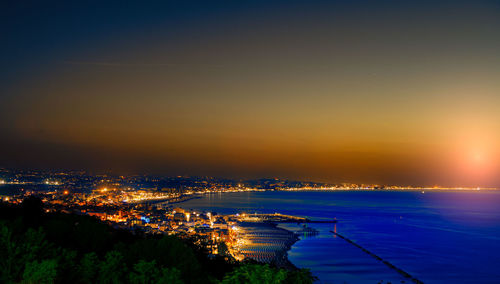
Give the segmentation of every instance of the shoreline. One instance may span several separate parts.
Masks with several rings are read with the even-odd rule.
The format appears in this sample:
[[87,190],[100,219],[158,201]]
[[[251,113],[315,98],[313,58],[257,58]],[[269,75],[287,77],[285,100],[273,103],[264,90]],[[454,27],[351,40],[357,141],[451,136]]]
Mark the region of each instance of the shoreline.
[[240,241],[236,248],[234,253],[241,258],[246,259],[250,259],[262,263],[270,264],[282,268],[293,270],[299,269],[288,259],[288,252],[294,244],[300,240],[298,236],[295,232],[279,227],[277,224],[265,222],[238,222],[238,237]]
[[167,205],[181,203],[194,199],[198,199],[203,197],[202,196],[198,194],[194,194],[190,195],[186,195],[175,197],[169,197],[158,199],[144,200],[133,202],[129,202],[129,204],[154,204],[158,205],[159,204],[163,204]]
[[[238,244],[229,246],[231,255],[240,261],[249,259],[260,263],[274,265],[280,268],[284,268],[292,271],[301,269],[288,259],[288,253],[294,244],[301,240],[299,231],[292,230],[288,228],[285,228],[281,225],[290,224],[327,223],[337,223],[337,220],[315,220],[311,220],[307,218],[294,215],[286,215],[277,213],[269,214],[251,214],[241,213],[246,219],[236,221],[236,229],[234,227],[230,230],[237,233],[236,239]],[[175,202],[159,202],[168,206],[175,203],[182,203],[194,199],[202,198],[202,194],[196,194]],[[227,216],[234,217],[239,216],[239,214],[222,214]]]

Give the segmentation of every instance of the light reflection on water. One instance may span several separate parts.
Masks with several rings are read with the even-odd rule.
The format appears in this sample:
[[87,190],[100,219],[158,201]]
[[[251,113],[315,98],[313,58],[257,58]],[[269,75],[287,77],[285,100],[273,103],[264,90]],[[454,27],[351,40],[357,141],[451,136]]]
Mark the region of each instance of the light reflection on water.
[[[477,192],[434,192],[426,191],[425,195],[418,192],[263,192],[212,194],[180,204],[183,208],[204,209],[222,213],[251,212],[294,214],[315,219],[338,219],[337,231],[426,283],[498,283],[500,273],[496,267],[500,259],[500,192],[485,191]],[[390,280],[394,283],[399,283],[400,276],[358,249],[339,238],[334,238],[329,231],[335,229],[334,224],[313,224],[322,233],[318,236],[302,240],[295,244],[289,254],[290,260],[299,267],[309,267],[325,283],[376,283],[381,280]]]

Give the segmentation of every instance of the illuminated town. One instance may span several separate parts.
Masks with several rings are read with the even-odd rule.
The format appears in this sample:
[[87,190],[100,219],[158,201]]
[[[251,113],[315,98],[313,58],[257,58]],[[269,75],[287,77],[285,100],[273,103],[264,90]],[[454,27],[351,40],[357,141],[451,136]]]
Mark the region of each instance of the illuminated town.
[[176,204],[191,199],[200,198],[202,194],[218,192],[234,192],[276,190],[290,191],[367,190],[434,190],[438,189],[471,190],[471,188],[457,188],[392,186],[346,184],[332,185],[308,182],[293,182],[277,179],[265,179],[253,181],[236,181],[202,177],[169,177],[90,175],[83,172],[66,172],[52,173],[33,171],[12,171],[3,169],[1,173],[0,188],[3,201],[20,204],[26,196],[35,195],[42,199],[46,212],[56,211],[65,213],[89,215],[108,223],[114,227],[149,234],[174,234],[182,238],[195,239],[197,245],[204,247],[212,255],[221,255],[238,260],[251,259],[266,263],[273,263],[285,267],[290,265],[286,256],[287,251],[298,239],[297,234],[314,234],[315,230],[305,226],[302,232],[292,232],[279,228],[276,223],[302,223],[315,222],[305,218],[278,214],[252,214],[244,213],[233,215],[221,215],[215,212],[200,212],[179,208]]

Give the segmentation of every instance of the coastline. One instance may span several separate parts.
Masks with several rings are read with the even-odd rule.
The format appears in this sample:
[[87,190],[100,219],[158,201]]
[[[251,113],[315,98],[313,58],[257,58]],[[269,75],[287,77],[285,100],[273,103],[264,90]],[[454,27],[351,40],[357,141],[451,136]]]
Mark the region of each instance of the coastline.
[[184,195],[176,197],[167,197],[159,199],[144,200],[133,202],[128,202],[131,204],[163,204],[167,206],[173,204],[182,203],[193,199],[197,199],[202,198],[202,195],[198,194],[194,194],[190,195]]
[[244,259],[250,259],[258,262],[270,264],[282,268],[293,270],[299,269],[288,259],[288,252],[294,244],[300,240],[297,234],[295,232],[279,227],[276,223],[260,222],[238,222],[238,237],[240,242],[235,253],[236,254]]
[[[314,221],[307,218],[294,215],[286,215],[278,213],[268,214],[247,214],[243,213],[244,218],[241,220],[239,214],[222,214],[231,218],[240,219],[236,223],[230,230],[236,233],[235,240],[230,242],[235,244],[228,245],[231,254],[236,259],[241,261],[247,259],[252,260],[257,262],[291,270],[299,270],[299,268],[288,259],[288,253],[297,242],[301,240],[300,235],[302,235],[301,231],[288,228],[285,224],[329,223],[336,223],[336,220],[324,221]],[[171,200],[167,201],[157,202],[165,206],[171,205],[177,203],[183,203],[190,200],[202,198],[203,194],[194,194],[172,202]]]
[[[475,283],[480,266],[467,268],[467,258],[474,259],[474,264],[484,264],[473,255],[464,253],[467,257],[459,257],[460,262],[452,260],[453,250],[448,246],[438,246],[423,239],[416,239],[415,235],[426,237],[439,238],[438,241],[453,238],[466,244],[465,239],[455,232],[444,231],[437,227],[422,227],[412,226],[428,222],[437,225],[444,225],[459,229],[448,220],[436,220],[435,212],[422,206],[422,202],[432,203],[444,214],[459,212],[463,218],[459,220],[462,224],[483,225],[486,221],[493,222],[497,215],[483,215],[499,211],[482,204],[493,205],[498,198],[498,192],[490,191],[454,191],[435,191],[429,192],[403,192],[399,191],[387,192],[358,191],[354,192],[317,192],[313,195],[306,192],[272,192],[215,194],[184,203],[179,203],[180,207],[193,208],[197,211],[214,211],[224,214],[235,214],[243,212],[269,213],[276,212],[311,218],[339,218],[340,222],[339,233],[344,234],[401,268],[420,280],[426,282],[439,280],[442,274],[432,270],[440,264],[432,258],[423,263],[417,260],[426,256],[426,252],[414,250],[415,244],[422,243],[429,246],[429,251],[459,268],[459,272],[453,267],[443,267],[441,271],[447,271],[451,280],[461,280],[465,283]],[[354,283],[375,283],[381,279],[399,279],[392,283],[398,283],[403,276],[379,261],[338,237],[326,240],[325,236],[331,229],[328,224],[317,224],[323,236],[302,239],[293,243],[286,256],[298,268],[310,267],[312,273],[326,283],[345,280]],[[474,243],[473,248],[483,249],[487,246],[493,248],[499,246],[492,241],[484,240],[484,246],[480,242]],[[472,218],[461,209],[471,210],[476,209],[483,213],[480,219]],[[485,283],[495,277],[495,272],[489,272],[480,277]],[[366,202],[371,202],[388,211],[380,213],[375,207],[366,207]],[[401,247],[401,258],[397,259],[394,247]],[[454,206],[462,211],[449,211],[449,206]],[[293,207],[297,199],[304,203],[299,206]],[[490,236],[488,231],[483,231],[483,236]],[[410,219],[410,216],[417,216],[421,219]],[[291,231],[296,231],[294,226],[289,226]],[[363,234],[362,231],[369,231],[371,234]],[[379,239],[387,242],[380,244]],[[418,258],[408,257],[415,254]]]

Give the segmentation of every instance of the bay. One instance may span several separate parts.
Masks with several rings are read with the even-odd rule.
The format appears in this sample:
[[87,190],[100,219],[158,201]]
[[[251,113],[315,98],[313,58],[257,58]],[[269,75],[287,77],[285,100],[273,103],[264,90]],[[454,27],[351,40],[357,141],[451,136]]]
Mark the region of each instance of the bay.
[[[318,277],[320,283],[400,283],[406,280],[396,272],[354,246],[333,235],[330,231],[334,230],[405,271],[425,283],[498,283],[500,272],[496,267],[500,261],[500,191],[490,191],[400,191],[268,191],[264,192],[213,193],[175,205],[188,209],[217,212],[222,214],[239,213],[280,213],[307,217],[314,220],[338,219],[338,224],[309,224],[321,232],[318,236],[301,238],[288,253],[290,261],[299,267],[308,268]],[[298,229],[297,225],[287,225],[290,230]]]

